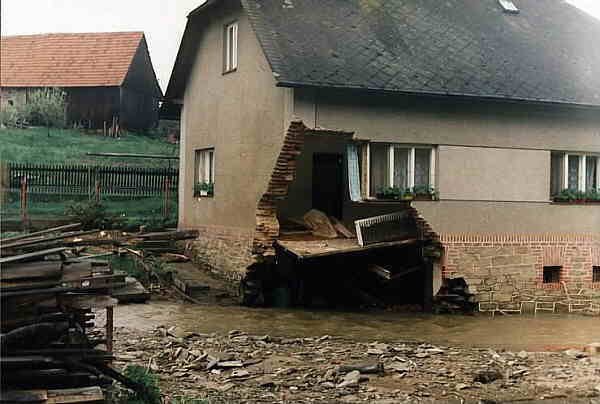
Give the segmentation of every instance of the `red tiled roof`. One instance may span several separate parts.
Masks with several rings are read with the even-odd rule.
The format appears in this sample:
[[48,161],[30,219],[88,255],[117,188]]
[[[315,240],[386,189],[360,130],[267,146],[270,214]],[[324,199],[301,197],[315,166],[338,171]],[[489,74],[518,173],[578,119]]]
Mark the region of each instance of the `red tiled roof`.
[[137,49],[144,35],[143,32],[113,32],[105,33],[52,34],[9,36],[0,38],[0,87],[51,87],[120,86],[125,78]]

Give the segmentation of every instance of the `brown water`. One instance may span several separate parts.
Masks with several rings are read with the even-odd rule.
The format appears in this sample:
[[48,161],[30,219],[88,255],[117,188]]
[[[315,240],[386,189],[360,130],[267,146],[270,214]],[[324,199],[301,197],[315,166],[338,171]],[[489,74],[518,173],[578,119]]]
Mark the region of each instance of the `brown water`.
[[340,336],[359,341],[421,341],[437,344],[455,346],[488,347],[499,349],[539,351],[565,349],[600,341],[600,318],[594,317],[560,315],[516,316],[500,316],[492,318],[485,316],[449,316],[379,312],[375,313],[362,313],[271,309],[253,309],[241,307],[206,306],[158,302],[145,304],[118,306],[115,317],[116,325],[146,331],[161,325],[169,327],[175,325],[186,331],[205,333],[224,333],[233,329],[242,330],[252,334],[288,337],[307,337],[327,335]]

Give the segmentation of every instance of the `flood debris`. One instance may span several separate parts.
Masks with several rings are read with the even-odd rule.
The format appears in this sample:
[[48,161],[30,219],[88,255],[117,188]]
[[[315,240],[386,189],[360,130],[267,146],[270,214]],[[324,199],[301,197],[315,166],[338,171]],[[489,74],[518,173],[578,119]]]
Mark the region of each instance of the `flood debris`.
[[476,310],[477,305],[474,294],[470,293],[468,285],[464,278],[445,278],[439,292],[438,292],[434,298],[434,312],[440,314],[444,313],[448,314],[461,313],[465,314],[472,313]]
[[[0,295],[2,312],[0,324],[1,372],[2,402],[28,401],[57,402],[95,402],[103,399],[102,388],[117,380],[129,387],[142,389],[109,366],[113,358],[113,308],[118,302],[111,295],[113,290],[127,285],[125,273],[114,273],[107,261],[93,260],[99,254],[85,255],[85,251],[89,246],[112,245],[112,240],[101,237],[100,231],[63,231],[76,229],[80,224],[73,224],[0,241],[1,249]],[[94,329],[96,314],[105,312],[106,323],[102,330]]]
[[[420,342],[394,341],[360,341],[332,336],[288,337],[248,334],[240,330],[233,330],[227,333],[172,333],[169,326],[161,326],[153,330],[145,332],[124,328],[117,330],[117,366],[124,366],[120,359],[146,366],[150,364],[159,377],[162,390],[170,397],[210,398],[211,402],[239,402],[270,403],[284,400],[288,402],[447,402],[459,394],[467,403],[482,400],[508,402],[560,395],[571,398],[569,402],[589,402],[590,397],[599,397],[597,366],[590,358],[566,361],[562,352],[525,352],[495,351],[491,349],[436,345]],[[559,374],[562,384],[555,383]]]

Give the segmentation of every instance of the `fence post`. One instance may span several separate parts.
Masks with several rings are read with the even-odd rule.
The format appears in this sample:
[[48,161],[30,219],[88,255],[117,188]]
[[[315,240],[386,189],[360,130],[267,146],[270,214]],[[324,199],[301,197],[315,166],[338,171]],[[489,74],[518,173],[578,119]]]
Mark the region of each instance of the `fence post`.
[[4,206],[8,200],[8,191],[10,187],[10,178],[9,167],[8,162],[0,161],[0,205]]
[[20,201],[21,219],[23,228],[28,228],[28,191],[27,176],[21,177]]
[[163,218],[168,219],[170,211],[170,179],[169,177],[165,177],[163,194],[164,198],[163,213]]
[[95,199],[96,203],[98,203],[100,202],[100,198],[101,188],[100,182],[97,178],[95,181]]

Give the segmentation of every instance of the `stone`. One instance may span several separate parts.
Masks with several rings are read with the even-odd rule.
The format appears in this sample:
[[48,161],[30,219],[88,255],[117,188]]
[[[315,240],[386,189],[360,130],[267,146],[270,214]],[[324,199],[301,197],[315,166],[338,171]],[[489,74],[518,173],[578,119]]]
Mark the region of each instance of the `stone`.
[[249,376],[250,374],[247,370],[243,369],[237,369],[233,371],[231,375],[232,378],[241,378]]
[[357,386],[360,381],[360,372],[356,370],[345,375],[341,383],[340,383],[335,387],[340,388],[342,388],[352,386]]
[[459,391],[462,390],[464,390],[470,388],[470,385],[462,383],[459,383],[455,385],[455,389]]
[[517,357],[521,359],[528,359],[529,355],[526,351],[521,351],[517,353]]
[[370,348],[367,350],[367,354],[372,355],[382,355],[384,352],[382,350],[375,348]]
[[588,354],[582,351],[574,349],[570,349],[565,351],[564,350],[565,355],[566,355],[574,359],[580,359],[584,358],[588,356]]
[[503,377],[502,373],[496,369],[485,369],[487,370],[482,370],[476,373],[473,378],[474,382],[478,382],[484,384],[488,384]]
[[218,362],[217,366],[223,368],[228,368],[243,367],[244,365],[241,361],[235,360],[237,361],[226,361]]
[[410,371],[410,367],[409,363],[396,361],[386,366],[388,367],[387,368],[393,371],[398,372],[405,373]]

